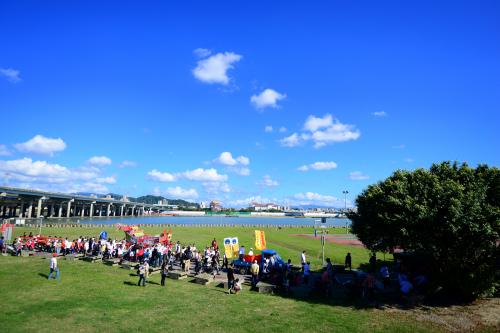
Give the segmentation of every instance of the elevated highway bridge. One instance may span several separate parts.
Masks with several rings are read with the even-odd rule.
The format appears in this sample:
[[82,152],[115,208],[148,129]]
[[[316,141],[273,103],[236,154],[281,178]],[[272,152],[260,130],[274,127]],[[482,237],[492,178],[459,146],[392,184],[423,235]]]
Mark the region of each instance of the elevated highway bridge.
[[126,200],[118,200],[111,198],[101,198],[94,196],[82,196],[70,194],[0,186],[0,218],[45,218],[101,217],[120,216],[142,216],[169,210],[169,205],[149,204],[133,202]]

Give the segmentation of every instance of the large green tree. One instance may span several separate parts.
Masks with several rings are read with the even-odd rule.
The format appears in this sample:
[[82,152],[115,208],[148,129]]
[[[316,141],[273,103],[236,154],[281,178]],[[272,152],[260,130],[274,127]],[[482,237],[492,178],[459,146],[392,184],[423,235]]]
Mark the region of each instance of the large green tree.
[[434,164],[429,170],[419,169],[412,171],[397,171],[385,180],[370,186],[356,198],[357,212],[350,215],[353,231],[369,249],[389,252],[396,248],[421,254],[430,259],[429,267],[433,267],[433,281],[448,290],[462,296],[474,298],[482,294],[493,291],[498,284],[498,264],[500,232],[500,169],[480,164],[476,169],[464,164],[445,162],[440,164]]

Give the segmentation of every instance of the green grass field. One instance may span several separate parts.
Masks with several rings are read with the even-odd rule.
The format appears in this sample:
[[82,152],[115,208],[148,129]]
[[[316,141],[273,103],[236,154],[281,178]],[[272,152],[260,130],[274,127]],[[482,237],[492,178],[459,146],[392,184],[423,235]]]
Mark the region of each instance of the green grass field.
[[[51,332],[65,330],[75,332],[147,332],[156,331],[179,332],[406,332],[436,332],[441,330],[437,327],[417,321],[410,316],[380,310],[360,308],[321,298],[302,300],[261,294],[245,289],[240,295],[229,295],[221,288],[214,286],[201,286],[185,280],[167,280],[167,287],[160,287],[158,275],[152,275],[150,284],[146,288],[136,287],[137,277],[131,276],[129,271],[96,263],[60,260],[61,281],[47,280],[49,261],[38,257],[10,257],[0,257],[0,294],[1,299],[0,324],[3,332]],[[316,268],[320,265],[320,241],[290,236],[298,232],[303,233],[307,229],[265,229],[268,247],[277,249],[284,259],[290,258],[297,264],[300,252],[305,248]],[[226,236],[238,236],[241,243],[249,247],[253,242],[253,228],[204,228],[174,228],[174,238],[183,242],[196,243],[198,247],[208,244],[215,236],[219,242]],[[368,261],[368,253],[364,248],[327,244],[326,253],[337,262],[342,261],[346,252],[351,251],[355,265]],[[72,237],[83,235],[97,235],[100,229],[56,228],[44,230],[44,234]],[[108,231],[111,237],[122,237],[122,233],[109,227]],[[16,228],[16,234],[33,231],[26,228]],[[148,229],[147,232],[158,233],[159,229]]]

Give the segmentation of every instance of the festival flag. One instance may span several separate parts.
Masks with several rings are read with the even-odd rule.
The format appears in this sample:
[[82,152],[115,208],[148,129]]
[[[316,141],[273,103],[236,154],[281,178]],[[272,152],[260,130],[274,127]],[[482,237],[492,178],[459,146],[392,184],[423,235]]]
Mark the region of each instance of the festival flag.
[[227,258],[231,258],[233,257],[233,253],[231,243],[231,238],[224,238],[224,243],[225,253]]
[[266,244],[265,235],[264,231],[259,230],[255,230],[255,248],[258,250],[262,250],[266,249]]
[[239,255],[239,242],[237,237],[233,237],[231,240],[232,251],[233,251],[235,257],[238,257]]

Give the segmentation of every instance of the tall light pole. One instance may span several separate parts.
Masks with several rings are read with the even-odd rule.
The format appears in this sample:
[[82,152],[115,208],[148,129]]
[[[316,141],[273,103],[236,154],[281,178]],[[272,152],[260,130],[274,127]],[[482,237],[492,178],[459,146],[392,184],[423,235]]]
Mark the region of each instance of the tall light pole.
[[[343,190],[342,192],[344,195],[344,213],[347,218],[347,212],[346,214],[347,210],[347,194],[350,192],[346,190]],[[347,222],[346,223],[346,233],[348,233]]]
[[342,192],[344,195],[344,200],[345,206],[344,210],[346,213],[347,209],[346,198],[348,193],[350,192],[346,190],[343,190]]

